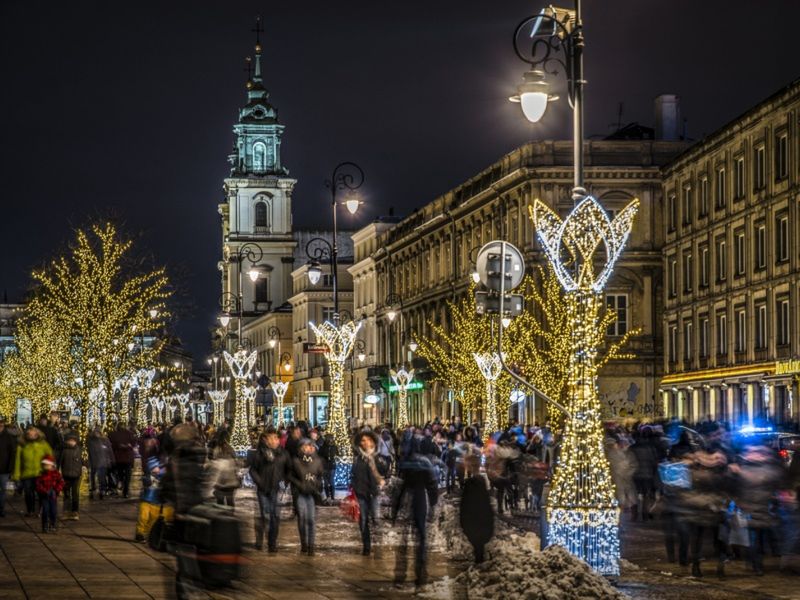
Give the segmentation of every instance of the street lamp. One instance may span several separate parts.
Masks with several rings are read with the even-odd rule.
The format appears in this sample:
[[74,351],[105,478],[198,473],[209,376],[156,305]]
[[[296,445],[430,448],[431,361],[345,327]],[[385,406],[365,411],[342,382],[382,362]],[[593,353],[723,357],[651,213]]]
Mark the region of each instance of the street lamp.
[[230,316],[232,312],[238,313],[237,336],[238,345],[242,347],[242,330],[244,298],[242,276],[242,263],[247,259],[250,263],[250,267],[247,272],[249,278],[254,282],[258,280],[261,273],[257,266],[263,257],[263,250],[255,243],[249,242],[238,247],[234,253],[229,257],[229,261],[237,263],[237,293],[224,292],[220,295],[219,304],[224,313],[218,317],[222,327],[227,327],[230,322]]
[[356,163],[346,161],[339,164],[334,168],[331,178],[325,182],[325,186],[330,190],[333,224],[332,243],[322,238],[313,238],[306,244],[306,254],[309,259],[307,273],[310,283],[315,286],[319,281],[322,274],[320,263],[324,261],[329,261],[332,279],[334,308],[334,321],[338,326],[339,316],[338,277],[337,269],[338,247],[337,191],[346,190],[348,195],[344,203],[350,213],[355,215],[361,203],[357,195],[357,191],[362,185],[364,181],[364,172]]
[[[267,330],[267,334],[270,338],[268,342],[269,347],[274,351],[277,348],[278,353],[280,354],[280,340],[282,336],[280,329],[274,325]],[[280,370],[279,366],[280,362],[277,362],[274,369],[276,374],[280,375]],[[274,360],[274,355],[272,356],[273,360]]]
[[412,339],[409,343],[408,345],[411,352],[416,352],[418,345],[416,341]]

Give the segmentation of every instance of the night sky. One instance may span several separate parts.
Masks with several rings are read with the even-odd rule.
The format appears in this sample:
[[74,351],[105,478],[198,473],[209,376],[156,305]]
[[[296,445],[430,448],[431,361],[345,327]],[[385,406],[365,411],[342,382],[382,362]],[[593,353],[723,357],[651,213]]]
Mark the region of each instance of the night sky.
[[[365,209],[356,220],[343,219],[343,227],[358,227],[394,206],[397,214],[408,214],[530,139],[569,137],[570,123],[564,99],[548,111],[541,125],[530,126],[508,99],[526,67],[513,54],[510,39],[517,22],[545,4],[512,0],[474,2],[442,0],[287,2],[50,2],[3,0],[0,4],[0,170],[3,181],[0,268],[0,292],[6,289],[10,301],[21,301],[30,283],[29,270],[63,248],[77,228],[96,218],[114,217],[158,263],[167,265],[187,301],[177,331],[198,360],[206,356],[219,288],[220,224],[217,211],[233,138],[231,128],[245,99],[244,57],[252,53],[254,15],[264,15],[264,80],[285,129],[281,158],[299,182],[294,195],[295,227],[329,227],[325,179],[340,160],[356,160],[366,172]],[[663,92],[680,95],[689,138],[701,138],[800,75],[796,37],[800,3],[795,0],[584,0],[587,135],[604,136],[618,120],[618,104],[624,103],[623,121],[653,125],[652,99]]]

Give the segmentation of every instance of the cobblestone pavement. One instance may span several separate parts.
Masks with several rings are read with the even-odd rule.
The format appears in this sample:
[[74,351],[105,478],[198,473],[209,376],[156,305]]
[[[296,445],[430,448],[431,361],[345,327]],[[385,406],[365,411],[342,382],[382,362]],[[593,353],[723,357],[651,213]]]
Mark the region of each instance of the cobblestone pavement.
[[[6,519],[0,519],[0,598],[12,600],[27,598],[34,600],[92,598],[119,600],[174,598],[174,557],[152,551],[146,545],[133,542],[136,507],[136,499],[89,500],[83,496],[80,521],[62,521],[56,534],[41,534],[39,519],[22,517],[22,498],[10,496]],[[287,506],[279,540],[280,553],[274,554],[252,550],[254,498],[252,492],[244,490],[237,496],[237,512],[243,517],[247,564],[245,577],[234,589],[203,596],[218,599],[251,598],[310,599],[411,598],[416,590],[408,583],[397,585],[398,573],[394,544],[397,538],[387,523],[383,525],[376,557],[361,557],[359,536],[355,524],[344,522],[336,507],[319,507],[317,556],[301,556],[295,520],[289,518]],[[776,559],[767,560],[767,576],[757,579],[738,562],[728,565],[729,578],[720,582],[712,574],[699,581],[663,562],[661,530],[656,524],[626,524],[623,528],[623,554],[627,560],[617,586],[636,600],[676,600],[684,598],[739,600],[800,598],[800,578],[777,573]],[[465,566],[445,559],[441,554],[432,551],[429,562],[430,580],[456,576]],[[533,520],[514,518],[513,523],[523,528],[535,528]],[[469,598],[469,590],[458,590],[453,594],[459,598]],[[408,582],[413,580],[413,559],[406,572]]]

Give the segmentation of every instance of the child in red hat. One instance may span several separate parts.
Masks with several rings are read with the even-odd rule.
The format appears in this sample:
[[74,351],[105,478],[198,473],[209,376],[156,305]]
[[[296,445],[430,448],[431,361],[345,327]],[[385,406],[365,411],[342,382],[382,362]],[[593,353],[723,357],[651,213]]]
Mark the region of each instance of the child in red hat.
[[36,480],[36,489],[39,495],[42,509],[42,533],[55,532],[56,528],[57,502],[58,494],[64,489],[64,480],[61,474],[56,468],[56,463],[55,458],[51,455],[47,455],[41,460],[42,472]]

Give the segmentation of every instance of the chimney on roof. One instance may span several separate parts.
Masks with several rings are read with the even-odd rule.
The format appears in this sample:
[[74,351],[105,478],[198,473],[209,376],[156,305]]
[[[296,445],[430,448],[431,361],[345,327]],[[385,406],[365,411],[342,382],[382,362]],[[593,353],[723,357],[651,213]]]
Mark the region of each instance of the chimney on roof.
[[680,101],[678,96],[673,94],[663,94],[655,98],[655,136],[657,140],[676,141],[681,139],[681,128],[682,124],[680,112]]

